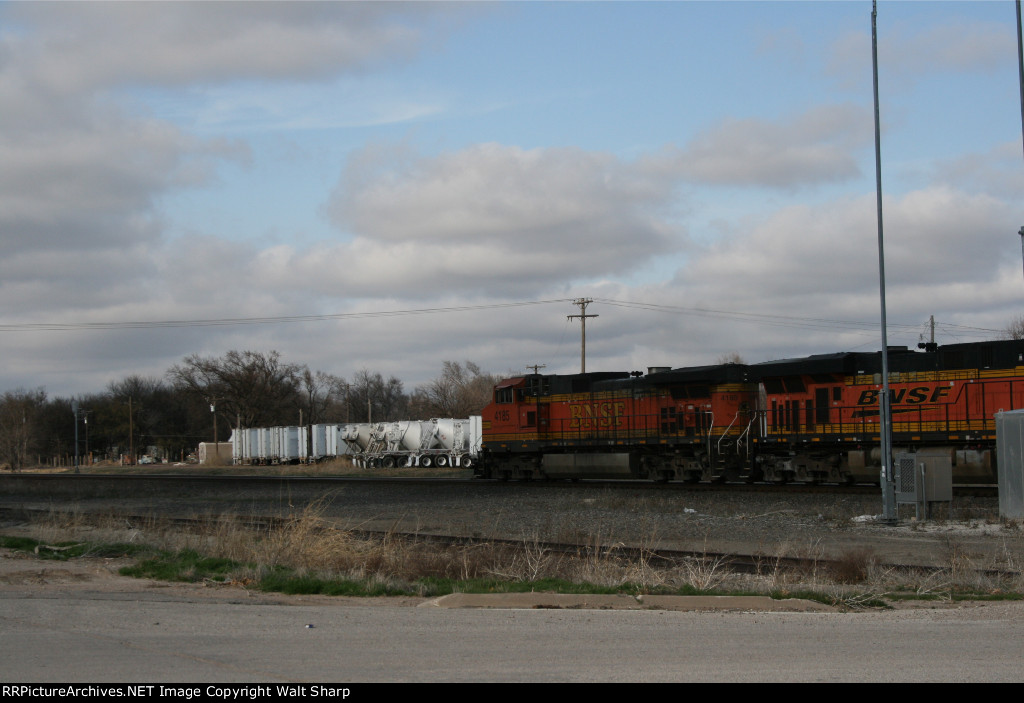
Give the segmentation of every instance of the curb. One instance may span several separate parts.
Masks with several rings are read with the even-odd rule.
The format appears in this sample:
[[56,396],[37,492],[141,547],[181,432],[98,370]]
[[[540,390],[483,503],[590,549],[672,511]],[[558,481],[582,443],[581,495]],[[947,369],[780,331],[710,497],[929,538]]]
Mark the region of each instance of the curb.
[[579,609],[602,610],[638,610],[768,612],[837,612],[833,607],[813,601],[801,599],[776,600],[766,596],[671,596],[590,595],[533,593],[480,594],[455,593],[422,602],[418,607],[504,609]]

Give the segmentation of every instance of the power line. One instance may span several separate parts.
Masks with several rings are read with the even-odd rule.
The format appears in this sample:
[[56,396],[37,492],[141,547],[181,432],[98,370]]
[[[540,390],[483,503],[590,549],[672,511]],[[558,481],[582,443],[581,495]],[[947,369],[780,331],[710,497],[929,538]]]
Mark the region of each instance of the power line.
[[[874,332],[880,327],[878,322],[791,316],[740,312],[707,308],[685,307],[601,298],[593,299],[607,305],[673,314],[701,317],[721,318],[766,325],[798,328],[837,329],[845,331],[855,331]],[[950,323],[939,323],[945,328],[955,328],[965,333],[972,331],[978,333],[1001,333],[1002,330],[957,325]],[[887,323],[888,327],[910,332],[919,332],[921,324],[899,324]]]
[[[464,312],[555,304],[571,303],[576,304],[578,299],[562,298],[466,306],[456,306],[312,315],[198,319],[88,322],[0,323],[0,332],[78,331],[130,329],[145,329],[280,324],[322,321],[364,319]],[[838,329],[849,332],[872,332],[878,329],[878,322],[763,314],[707,308],[677,306],[602,298],[589,299],[611,306],[670,314],[726,319],[771,326],[818,329]],[[952,334],[971,336],[986,336],[1005,332],[1001,330],[936,321],[940,328]],[[888,327],[908,332],[920,332],[921,324],[903,325],[890,323]]]
[[20,323],[0,324],[0,332],[75,331],[94,330],[171,328],[217,326],[271,324],[356,319],[433,314],[519,307],[568,302],[571,298],[466,306],[459,306],[350,313],[242,318],[194,319],[159,321],[155,320],[115,322],[33,323]]

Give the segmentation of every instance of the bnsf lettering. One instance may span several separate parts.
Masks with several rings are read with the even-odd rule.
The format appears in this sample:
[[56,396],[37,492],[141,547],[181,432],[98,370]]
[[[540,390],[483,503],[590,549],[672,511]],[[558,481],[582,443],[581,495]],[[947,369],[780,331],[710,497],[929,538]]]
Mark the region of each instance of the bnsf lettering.
[[[903,403],[912,404],[919,404],[927,401],[932,403],[936,402],[941,398],[947,397],[951,388],[947,386],[939,386],[932,389],[924,386],[910,389],[890,389],[890,403],[894,405]],[[878,403],[879,390],[863,390],[857,402],[858,405],[872,405]]]
[[570,403],[570,428],[585,429],[620,427],[622,423],[622,416],[625,411],[624,402],[605,402],[601,403]]

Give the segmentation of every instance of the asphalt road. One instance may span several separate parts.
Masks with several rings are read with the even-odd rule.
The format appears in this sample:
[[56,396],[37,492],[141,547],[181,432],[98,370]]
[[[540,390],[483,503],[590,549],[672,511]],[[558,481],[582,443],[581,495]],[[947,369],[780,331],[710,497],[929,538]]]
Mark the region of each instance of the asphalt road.
[[99,590],[87,582],[81,587],[65,585],[57,589],[5,588],[0,596],[0,678],[5,682],[147,682],[261,683],[478,682],[790,682],[1021,681],[1020,647],[1024,634],[1024,604],[853,613],[567,609],[451,609],[418,605],[413,599],[383,600],[250,598],[235,591],[212,594],[137,586],[127,592]]

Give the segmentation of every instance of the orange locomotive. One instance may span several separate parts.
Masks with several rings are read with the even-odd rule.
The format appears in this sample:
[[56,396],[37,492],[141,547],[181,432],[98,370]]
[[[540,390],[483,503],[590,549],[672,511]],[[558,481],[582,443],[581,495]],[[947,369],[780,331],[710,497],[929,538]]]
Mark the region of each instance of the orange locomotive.
[[747,378],[747,367],[740,363],[673,370],[649,370],[649,374],[599,373],[568,375],[536,375],[507,379],[495,387],[494,401],[483,410],[484,461],[477,475],[500,478],[633,478],[698,480],[710,477],[715,469],[738,475],[751,446],[756,391]]
[[[530,375],[508,379],[496,385],[493,401],[483,411],[483,460],[476,470],[479,476],[498,478],[627,478],[659,480],[750,480],[828,482],[878,481],[879,471],[881,359],[878,353],[837,353],[751,365],[731,364],[674,369],[649,369],[647,373],[598,373],[567,375]],[[1024,407],[1024,341],[1013,340],[939,346],[929,345],[921,352],[892,347],[889,353],[891,411],[894,447],[948,455],[958,483],[994,483],[995,412]]]

